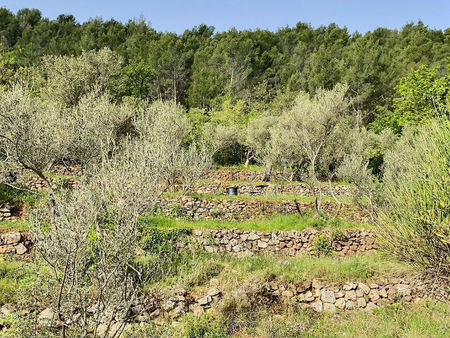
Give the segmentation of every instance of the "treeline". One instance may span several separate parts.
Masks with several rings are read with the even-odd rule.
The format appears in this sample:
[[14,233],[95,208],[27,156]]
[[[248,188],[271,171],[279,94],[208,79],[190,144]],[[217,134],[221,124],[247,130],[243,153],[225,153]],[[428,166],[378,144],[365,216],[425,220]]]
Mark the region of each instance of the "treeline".
[[228,94],[235,100],[242,99],[250,105],[256,101],[269,102],[280,92],[303,90],[313,94],[318,87],[332,88],[336,83],[347,82],[350,86],[350,92],[359,99],[358,106],[372,117],[377,106],[390,107],[394,86],[398,84],[400,78],[419,65],[438,67],[440,73],[446,73],[446,64],[450,56],[450,28],[443,31],[430,29],[421,22],[404,26],[400,31],[380,28],[362,35],[356,32],[352,34],[345,28],[332,24],[314,29],[309,24],[302,23],[273,32],[267,30],[239,31],[232,29],[225,32],[214,34],[214,27],[203,25],[187,30],[181,35],[154,31],[143,19],[130,21],[126,24],[113,20],[92,19],[81,24],[71,15],[60,15],[55,21],[44,18],[38,9],[23,9],[14,14],[5,8],[0,8],[0,33],[3,58],[9,67],[26,67],[39,64],[43,55],[81,55],[82,51],[107,47],[123,57],[126,67],[123,71],[138,88],[123,88],[122,96],[130,93],[151,98],[175,99],[187,107],[211,108],[215,103],[215,98]]

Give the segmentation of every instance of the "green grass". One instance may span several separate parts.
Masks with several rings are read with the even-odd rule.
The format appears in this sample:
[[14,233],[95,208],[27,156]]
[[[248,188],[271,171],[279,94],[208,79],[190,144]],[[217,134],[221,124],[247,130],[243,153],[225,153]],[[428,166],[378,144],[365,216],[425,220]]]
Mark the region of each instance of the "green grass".
[[238,164],[240,165],[224,166],[219,166],[215,169],[226,170],[240,170],[253,171],[260,172],[264,171],[264,167],[259,165],[248,165],[247,167],[243,164]]
[[[215,267],[221,271],[215,277],[221,286],[230,290],[244,283],[254,280],[266,281],[275,278],[293,282],[298,282],[313,279],[335,282],[356,281],[366,281],[372,279],[411,272],[411,268],[405,264],[387,259],[384,255],[378,253],[369,255],[360,255],[348,257],[316,257],[305,255],[294,257],[284,257],[264,255],[240,258],[223,254],[213,254],[201,256],[194,264],[194,269],[179,277],[188,281],[200,279],[196,276],[207,275],[204,271],[208,271]],[[208,284],[204,281],[198,284]]]
[[232,221],[218,220],[195,220],[179,218],[178,219],[159,216],[145,216],[143,220],[160,228],[167,228],[178,229],[182,228],[189,229],[236,229],[262,231],[270,231],[281,230],[285,231],[294,230],[300,231],[309,228],[322,228],[326,227],[342,229],[351,228],[369,228],[370,224],[363,224],[345,221],[340,219],[330,220],[321,219],[313,216],[307,215],[302,216],[298,215],[276,215],[260,220]]
[[[183,317],[175,329],[169,324],[154,331],[155,327],[149,326],[146,333],[158,332],[158,336],[186,337],[191,336],[232,337],[333,337],[337,336],[358,337],[446,337],[449,329],[449,305],[444,303],[396,304],[371,311],[350,311],[333,314],[317,314],[294,306],[268,307],[264,305],[252,306],[244,296],[234,296],[241,286],[248,283],[255,284],[277,279],[293,282],[299,282],[313,278],[329,282],[343,283],[349,281],[376,282],[382,278],[413,273],[410,267],[404,264],[390,260],[380,254],[335,258],[325,257],[317,258],[306,256],[287,258],[268,257],[264,256],[241,258],[218,254],[204,254],[193,258],[178,275],[158,284],[157,288],[183,288],[197,294],[203,294],[213,285],[217,285],[224,294],[225,305],[217,307],[204,317],[197,319],[190,315]],[[235,300],[231,307],[226,305],[230,298]]]
[[21,290],[33,283],[33,272],[29,263],[23,261],[19,261],[7,259],[0,259],[0,307],[4,304],[18,302],[21,298]]
[[[236,185],[249,185],[253,186],[260,185],[266,185],[270,184],[274,185],[294,185],[301,184],[306,185],[306,182],[296,181],[291,182],[286,180],[278,179],[274,179],[269,182],[259,181],[253,181],[235,180],[225,181],[229,186]],[[216,184],[217,180],[209,179],[201,179],[197,182],[206,185],[211,185]],[[346,181],[338,180],[340,181],[333,181],[332,184],[334,186],[350,186],[353,184]],[[323,186],[328,186],[328,182],[323,181],[321,184]]]
[[29,223],[25,220],[17,220],[15,221],[1,221],[0,224],[0,233],[5,232],[12,230],[19,231],[25,231],[29,230]]
[[35,202],[39,196],[40,195],[26,190],[15,189],[9,186],[2,184],[0,184],[0,201],[11,202],[19,201],[23,201],[28,204],[31,203]]
[[[234,195],[212,194],[207,194],[189,193],[184,196],[189,196],[195,198],[206,200],[225,200],[230,199],[248,201],[267,201],[271,202],[292,201],[297,200],[295,201],[307,203],[314,202],[314,196],[298,196],[290,194],[277,194],[255,195]],[[167,192],[162,195],[162,197],[171,198],[179,198],[184,194],[180,191],[176,192]],[[343,197],[339,197],[338,200],[345,204],[352,204],[352,198]],[[334,202],[334,198],[327,196],[323,196],[322,201]]]
[[315,323],[312,329],[323,336],[370,337],[449,337],[450,323],[450,308],[448,303],[439,303],[423,302],[418,305],[397,304],[379,309],[375,309],[372,313],[368,312],[356,311],[344,313],[337,317],[327,316],[318,319]]
[[225,293],[231,293],[242,285],[248,283],[262,283],[277,279],[295,283],[315,279],[333,283],[343,283],[347,281],[378,282],[380,278],[414,273],[409,265],[389,259],[380,253],[368,255],[357,255],[348,257],[334,256],[325,256],[317,257],[306,255],[291,257],[264,255],[245,257],[238,257],[223,253],[215,253],[197,252],[185,258],[183,265],[179,266],[176,273],[156,283],[152,283],[146,286],[150,289],[171,288],[192,290],[197,293],[205,292],[212,285],[219,285],[221,290]]

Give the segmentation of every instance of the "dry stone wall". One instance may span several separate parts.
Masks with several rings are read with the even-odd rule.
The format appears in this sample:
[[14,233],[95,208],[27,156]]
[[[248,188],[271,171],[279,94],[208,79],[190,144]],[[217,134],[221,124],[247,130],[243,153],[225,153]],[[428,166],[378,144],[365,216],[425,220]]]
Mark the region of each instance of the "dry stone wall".
[[[403,277],[392,277],[367,282],[349,281],[342,283],[333,283],[316,279],[297,283],[278,280],[245,283],[232,290],[221,290],[220,285],[215,285],[206,290],[198,292],[188,291],[184,289],[172,289],[164,291],[160,291],[145,299],[143,303],[137,304],[132,308],[135,312],[135,323],[153,323],[159,325],[164,325],[186,314],[192,314],[197,317],[220,308],[233,298],[247,302],[252,306],[272,308],[280,308],[280,305],[293,306],[320,313],[332,313],[342,311],[369,310],[400,302],[413,302],[425,299],[448,299],[448,292],[440,298],[429,292],[430,286],[418,279]],[[37,320],[40,325],[57,322],[55,313],[48,307],[38,314]],[[3,313],[11,313],[16,310],[5,304],[0,310],[0,320]]]
[[[216,169],[218,170],[213,170],[207,173],[204,177],[206,179],[222,181],[245,181],[258,182],[263,181],[264,177],[264,172],[260,171],[241,170],[233,169]],[[283,179],[283,174],[280,172],[273,172],[270,179]]]
[[0,221],[13,221],[18,219],[22,217],[22,216],[25,211],[25,206],[23,202],[19,201],[14,201],[16,202],[0,202]]
[[31,241],[27,233],[15,232],[4,233],[0,234],[0,256],[11,255],[15,255],[22,256],[28,254],[32,245]]
[[[261,218],[276,214],[295,214],[314,211],[314,202],[308,202],[280,201],[256,200],[246,200],[233,198],[213,199],[201,199],[189,196],[185,196],[177,200],[171,199],[162,199],[158,204],[161,211],[165,214],[169,216],[176,212],[178,216],[187,216],[196,219],[245,220],[255,218]],[[350,221],[362,223],[368,223],[370,219],[369,214],[357,206],[348,204],[344,204],[339,214],[340,218]],[[336,204],[327,201],[322,203],[322,208],[329,213],[335,212],[336,208]]]
[[[317,236],[325,235],[330,244],[330,252],[340,256],[348,256],[360,253],[374,252],[377,248],[375,234],[372,230],[358,229],[347,229],[336,234],[329,229],[308,229],[301,231],[281,231],[263,232],[250,230],[228,229],[207,229],[203,230],[195,229],[191,232],[191,239],[196,245],[209,252],[225,252],[239,256],[249,256],[263,254],[268,254],[290,256],[312,253],[316,250],[314,241]],[[29,252],[32,245],[27,232],[8,232],[0,235],[0,254],[13,254],[22,255]],[[183,242],[179,242],[179,247],[183,247]]]
[[250,230],[226,229],[222,229],[200,230],[196,229],[192,231],[192,239],[208,252],[225,252],[239,256],[249,256],[261,254],[273,254],[289,256],[294,256],[302,254],[311,253],[316,249],[314,241],[317,236],[324,234],[331,244],[330,251],[340,256],[371,252],[377,249],[375,242],[376,236],[374,232],[370,230],[358,229],[349,229],[335,234],[329,229],[320,230],[314,229],[308,229],[301,231],[282,231],[262,232]]
[[267,282],[257,282],[244,284],[233,291],[232,295],[228,295],[218,287],[214,287],[202,293],[191,293],[184,290],[173,290],[166,295],[150,302],[142,315],[138,317],[138,321],[153,322],[161,324],[189,313],[199,317],[205,313],[219,307],[225,298],[236,297],[258,306],[265,305],[270,307],[276,304],[283,304],[294,305],[320,313],[332,313],[338,311],[369,310],[398,302],[410,302],[422,299],[427,296],[425,284],[418,280],[411,280],[401,277],[397,277],[365,283],[353,281],[343,283],[333,283],[316,280],[296,283],[289,283],[279,280],[274,280]]
[[[14,182],[24,183],[29,189],[37,190],[41,190],[47,188],[47,183],[41,178],[37,176],[30,170],[22,168],[11,168],[2,173],[4,175]],[[68,167],[57,165],[52,167],[49,171],[54,174],[70,176],[80,176],[82,173],[82,168],[79,166],[68,166]],[[77,181],[73,178],[68,178],[60,182],[56,182],[54,178],[48,176],[48,180],[52,186],[58,184],[62,184],[64,188],[77,188]]]
[[[301,196],[314,196],[314,192],[312,188],[303,183],[293,184],[277,184],[269,183],[267,184],[256,185],[246,184],[238,184],[232,186],[237,188],[240,195],[253,195],[257,196],[266,195],[285,195],[289,194]],[[226,188],[230,186],[226,181],[209,185],[205,184],[199,184],[194,186],[193,191],[200,194],[217,194],[219,193],[226,194]],[[333,186],[333,194],[338,197],[351,197],[354,189],[350,186],[342,185],[337,186]],[[328,186],[324,186],[322,189],[322,194],[328,196],[332,196],[332,195]],[[317,188],[315,193],[318,193]]]

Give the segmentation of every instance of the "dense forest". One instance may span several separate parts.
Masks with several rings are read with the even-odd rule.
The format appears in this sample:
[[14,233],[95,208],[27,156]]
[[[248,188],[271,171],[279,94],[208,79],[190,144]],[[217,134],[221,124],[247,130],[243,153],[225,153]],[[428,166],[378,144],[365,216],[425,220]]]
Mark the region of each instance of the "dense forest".
[[115,95],[121,97],[130,95],[150,99],[173,99],[189,109],[201,108],[203,112],[231,109],[239,110],[245,118],[289,101],[289,94],[301,90],[312,94],[320,87],[330,89],[339,82],[348,82],[350,95],[355,98],[354,106],[364,114],[364,121],[369,124],[378,116],[395,109],[396,88],[402,78],[421,65],[429,67],[436,78],[448,74],[447,64],[450,58],[450,27],[444,31],[431,29],[421,22],[407,24],[400,31],[383,28],[379,28],[363,35],[332,24],[315,28],[308,24],[300,22],[294,27],[285,27],[273,32],[266,30],[237,30],[215,33],[213,26],[199,25],[180,34],[156,31],[143,19],[131,20],[125,24],[113,19],[106,21],[96,18],[80,24],[73,15],[59,15],[56,20],[48,20],[38,9],[22,9],[15,14],[5,8],[0,8],[1,61],[0,66],[1,83],[6,83],[14,70],[39,66],[44,55],[81,55],[83,51],[97,50],[106,47],[120,55],[121,67],[113,86]]

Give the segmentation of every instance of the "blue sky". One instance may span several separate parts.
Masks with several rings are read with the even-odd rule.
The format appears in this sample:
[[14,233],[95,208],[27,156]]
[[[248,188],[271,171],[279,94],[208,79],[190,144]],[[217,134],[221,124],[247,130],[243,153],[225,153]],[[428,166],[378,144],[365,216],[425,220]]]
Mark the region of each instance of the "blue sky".
[[444,29],[450,27],[450,0],[308,0],[272,0],[167,0],[163,1],[147,0],[123,0],[119,1],[107,0],[0,0],[0,7],[5,7],[15,12],[19,9],[24,7],[40,9],[45,17],[53,19],[59,14],[73,14],[80,23],[94,17],[111,18],[125,22],[129,19],[144,16],[156,30],[182,33],[184,30],[203,23],[215,26],[217,31],[222,31],[232,27],[240,29],[251,29],[260,28],[274,30],[287,25],[291,26],[300,21],[310,23],[316,27],[334,22],[341,26],[347,26],[350,32],[357,30],[362,33],[377,27],[400,28],[408,22],[421,20],[431,28]]

